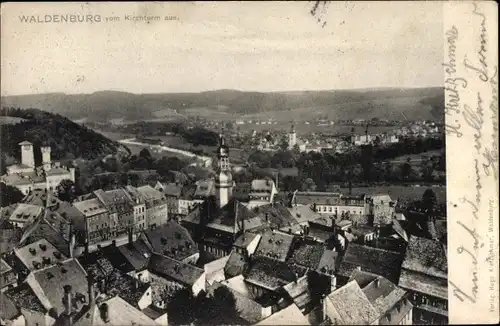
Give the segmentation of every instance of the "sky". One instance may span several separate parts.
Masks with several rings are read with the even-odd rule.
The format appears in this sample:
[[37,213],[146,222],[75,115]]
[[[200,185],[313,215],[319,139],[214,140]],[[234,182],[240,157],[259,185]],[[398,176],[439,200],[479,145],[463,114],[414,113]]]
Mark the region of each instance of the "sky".
[[[316,16],[310,14],[313,2],[192,2],[188,3],[2,3],[1,38],[1,95],[10,95],[57,92],[72,93],[90,93],[103,90],[116,90],[138,93],[194,92],[219,89],[235,89],[245,91],[278,91],[397,87],[416,87],[439,86],[443,85],[443,22],[442,5],[438,2],[332,2],[318,8]],[[40,16],[65,14],[100,15],[101,23],[31,23],[21,22],[20,16]],[[161,21],[134,21],[125,19],[126,15],[135,16],[161,16]],[[120,21],[105,21],[107,17],[119,17]],[[179,20],[164,20],[164,16],[175,16]]]

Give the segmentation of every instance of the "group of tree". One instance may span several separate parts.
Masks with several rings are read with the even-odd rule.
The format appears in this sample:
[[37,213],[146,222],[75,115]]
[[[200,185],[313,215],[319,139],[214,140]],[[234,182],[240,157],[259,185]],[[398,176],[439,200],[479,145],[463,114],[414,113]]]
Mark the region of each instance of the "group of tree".
[[[285,168],[296,167],[300,170],[299,180],[300,184],[304,184],[306,180],[311,179],[320,191],[325,189],[331,183],[355,183],[362,184],[385,183],[407,183],[411,182],[444,183],[446,178],[444,173],[446,162],[444,149],[440,155],[427,156],[422,154],[426,151],[443,146],[443,142],[435,139],[427,139],[407,140],[403,144],[397,144],[383,147],[371,145],[356,147],[345,153],[336,153],[332,154],[328,152],[316,153],[317,152],[301,153],[296,150],[283,150],[275,152],[254,151],[249,155],[248,160],[250,167],[247,172],[235,178],[246,178],[249,173],[248,179],[254,177],[258,169],[273,168]],[[415,154],[415,151],[423,155],[417,160],[418,164],[409,160],[405,162],[391,162],[390,160],[402,155]]]
[[0,130],[0,148],[2,148],[2,153],[11,157],[20,158],[21,154],[19,143],[26,140],[34,144],[35,164],[41,164],[41,155],[40,146],[50,146],[52,159],[65,160],[77,158],[81,157],[87,159],[99,158],[103,155],[112,154],[126,150],[118,143],[110,140],[104,136],[78,124],[60,115],[47,112],[36,109],[2,108],[0,111],[0,115],[23,119],[14,124],[3,124]]
[[191,324],[198,325],[236,325],[249,324],[239,316],[234,294],[227,287],[221,286],[214,290],[212,294],[208,295],[203,292],[195,297],[189,289],[185,289],[179,290],[173,297],[168,298],[167,311],[169,318],[169,324],[176,325],[187,325]]

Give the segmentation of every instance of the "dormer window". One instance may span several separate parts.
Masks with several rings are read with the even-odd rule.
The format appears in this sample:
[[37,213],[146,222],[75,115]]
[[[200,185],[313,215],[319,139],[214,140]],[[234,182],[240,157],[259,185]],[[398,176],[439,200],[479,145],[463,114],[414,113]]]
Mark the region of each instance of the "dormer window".
[[33,256],[36,255],[36,250],[34,248],[30,248],[29,251]]
[[46,251],[47,247],[45,244],[40,244],[39,246],[42,251]]

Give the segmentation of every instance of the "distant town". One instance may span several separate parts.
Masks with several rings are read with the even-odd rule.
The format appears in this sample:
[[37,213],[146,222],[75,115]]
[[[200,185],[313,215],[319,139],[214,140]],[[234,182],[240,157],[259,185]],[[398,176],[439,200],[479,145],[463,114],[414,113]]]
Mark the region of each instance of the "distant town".
[[[91,159],[78,156],[78,150],[43,136],[22,138],[35,128],[27,120],[59,119],[43,113],[4,109],[18,141],[2,159],[1,258],[1,324],[14,325],[375,325],[448,324],[444,130],[440,122],[373,120],[289,122],[275,129],[275,121],[242,120],[214,123],[199,118],[176,123],[140,122],[129,124],[84,123],[77,132],[102,149]],[[343,125],[339,132],[301,131],[312,126],[328,129]],[[56,120],[61,133],[68,120]],[[36,136],[45,131],[36,129]]]

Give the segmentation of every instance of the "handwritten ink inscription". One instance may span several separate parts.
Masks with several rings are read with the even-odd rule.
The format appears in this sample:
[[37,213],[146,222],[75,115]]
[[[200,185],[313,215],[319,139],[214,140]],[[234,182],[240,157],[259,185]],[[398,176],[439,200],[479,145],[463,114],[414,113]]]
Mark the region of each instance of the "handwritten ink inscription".
[[[454,249],[460,256],[464,264],[470,267],[471,281],[465,284],[461,282],[457,284],[450,279],[449,283],[451,287],[453,296],[464,302],[476,303],[479,296],[478,275],[479,254],[484,245],[483,241],[490,242],[489,238],[478,231],[477,226],[480,221],[486,214],[482,214],[482,204],[490,203],[491,199],[482,197],[489,196],[484,190],[490,190],[487,185],[492,179],[496,182],[498,178],[498,114],[497,67],[489,67],[489,37],[487,27],[487,17],[477,3],[472,3],[473,7],[471,11],[471,20],[478,35],[473,53],[464,53],[465,49],[460,48],[460,44],[466,44],[465,40],[461,39],[460,29],[455,25],[445,31],[446,49],[446,58],[443,64],[445,79],[445,92],[446,98],[445,105],[446,125],[445,129],[448,136],[455,137],[465,144],[469,143],[470,137],[463,137],[469,134],[472,138],[472,159],[471,164],[473,194],[459,198],[461,213],[453,223],[458,224],[462,233],[466,234]],[[477,88],[478,83],[487,87]]]

